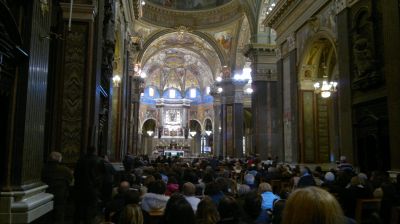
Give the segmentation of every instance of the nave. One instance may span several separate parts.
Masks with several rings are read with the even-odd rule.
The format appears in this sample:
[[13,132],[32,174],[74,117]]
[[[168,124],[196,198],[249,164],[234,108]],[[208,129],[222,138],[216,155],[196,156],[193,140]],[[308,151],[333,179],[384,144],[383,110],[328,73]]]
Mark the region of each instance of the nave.
[[[48,222],[65,205],[65,220],[72,223],[76,213],[106,221],[105,211],[111,196],[98,196],[120,185],[124,160],[133,160],[134,165],[125,169],[140,169],[146,174],[135,174],[135,180],[129,182],[129,188],[145,183],[142,176],[164,177],[157,192],[165,194],[169,188],[165,176],[174,175],[177,183],[171,187],[182,191],[186,180],[181,174],[190,168],[202,182],[190,180],[195,186],[213,182],[210,190],[234,194],[224,202],[234,207],[243,202],[233,191],[239,191],[240,186],[226,188],[226,184],[215,180],[222,176],[239,184],[245,184],[246,177],[256,179],[250,186],[260,194],[270,187],[260,184],[268,181],[274,194],[284,198],[279,191],[289,186],[290,192],[296,188],[296,180],[306,175],[311,183],[321,184],[328,172],[328,180],[336,180],[330,195],[315,188],[302,190],[302,195],[317,195],[337,200],[336,211],[349,222],[362,219],[355,214],[369,206],[374,212],[375,221],[388,222],[396,212],[396,179],[400,171],[400,64],[398,54],[400,50],[400,4],[398,0],[326,0],[304,1],[282,0],[0,0],[0,223],[33,223]],[[139,214],[144,200],[135,195],[120,197],[132,202],[129,212]],[[285,178],[268,179],[270,168],[283,175],[287,170],[291,174]],[[241,205],[246,223],[257,215],[246,212],[250,206]],[[225,216],[215,203],[219,218],[214,210],[214,222]],[[353,169],[343,177],[339,167]],[[178,195],[170,204],[180,204],[182,197]],[[205,193],[196,192],[193,198],[203,199]],[[233,172],[237,159],[241,165]],[[154,196],[165,201],[167,196]],[[250,201],[260,199],[256,194]],[[178,159],[178,166],[171,161]],[[126,181],[121,188],[127,188]],[[304,166],[310,167],[305,173]]]

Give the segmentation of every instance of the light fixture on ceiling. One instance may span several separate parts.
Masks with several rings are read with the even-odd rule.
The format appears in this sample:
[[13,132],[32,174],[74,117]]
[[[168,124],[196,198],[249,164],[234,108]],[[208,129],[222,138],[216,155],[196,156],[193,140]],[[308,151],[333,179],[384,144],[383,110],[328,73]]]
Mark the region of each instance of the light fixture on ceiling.
[[114,87],[119,87],[121,81],[121,77],[120,76],[116,74],[117,75],[114,75],[112,79]]
[[144,0],[141,0],[141,4],[143,7],[146,3]]
[[222,76],[221,78],[220,76],[216,78],[217,83],[218,82],[221,82],[222,80]]
[[338,83],[334,81],[328,81],[328,77],[326,72],[327,68],[327,65],[326,67],[324,61],[322,65],[323,73],[323,78],[322,82],[317,81],[314,84],[315,93],[317,94],[321,94],[321,97],[324,98],[329,98],[332,94],[332,93],[337,91],[337,87]]
[[222,87],[218,87],[217,92],[219,93],[223,92],[223,88]]

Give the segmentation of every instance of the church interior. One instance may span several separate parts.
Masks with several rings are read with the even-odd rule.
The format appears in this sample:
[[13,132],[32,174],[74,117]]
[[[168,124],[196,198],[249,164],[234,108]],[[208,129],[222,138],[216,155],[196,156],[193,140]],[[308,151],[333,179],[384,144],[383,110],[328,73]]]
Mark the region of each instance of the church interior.
[[374,171],[388,172],[395,179],[400,170],[400,0],[113,0],[0,0],[0,223],[36,223],[53,209],[53,198],[42,178],[42,171],[52,151],[62,153],[62,164],[73,170],[79,160],[93,147],[97,156],[106,156],[111,164],[121,164],[127,156],[146,156],[150,161],[163,156],[167,158],[180,158],[186,161],[217,158],[223,160],[256,157],[261,161],[272,161],[282,164],[320,166],[327,172],[344,158],[357,172],[370,173]]

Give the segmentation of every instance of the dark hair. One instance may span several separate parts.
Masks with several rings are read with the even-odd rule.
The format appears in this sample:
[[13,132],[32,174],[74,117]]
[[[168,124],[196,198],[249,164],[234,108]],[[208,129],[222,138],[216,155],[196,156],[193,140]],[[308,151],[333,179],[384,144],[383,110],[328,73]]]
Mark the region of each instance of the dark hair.
[[183,195],[179,194],[173,194],[166,204],[166,208],[165,209],[163,218],[164,220],[163,224],[187,224],[194,223],[195,221],[195,216],[192,208],[188,201],[185,199]]
[[166,190],[166,186],[165,182],[164,182],[161,180],[156,180],[154,181],[149,183],[148,188],[148,192],[151,193],[160,194],[164,194]]
[[256,191],[252,191],[248,193],[247,193],[244,198],[244,202],[243,207],[246,214],[250,219],[255,220],[256,220],[259,215],[261,210],[262,198],[260,194],[259,195]]
[[140,193],[138,191],[132,190],[130,190],[126,193],[125,198],[125,203],[128,204],[138,204],[140,201]]
[[240,217],[242,217],[242,211],[239,205],[235,199],[236,198],[234,198],[230,196],[224,196],[219,203],[218,208],[221,220],[223,219],[232,218],[235,220],[239,220]]
[[229,193],[229,184],[227,180],[228,179],[223,177],[220,177],[216,178],[215,182],[218,186],[218,187],[222,192],[226,194]]
[[213,182],[208,183],[206,184],[204,194],[207,195],[211,196],[214,195],[218,194],[220,191],[220,187],[217,183],[213,181]]
[[196,224],[214,224],[218,222],[219,220],[219,214],[216,206],[210,197],[206,196],[199,202],[196,213]]
[[214,179],[214,177],[212,173],[210,172],[206,172],[203,177],[202,180],[202,182],[207,184],[208,183],[212,182]]

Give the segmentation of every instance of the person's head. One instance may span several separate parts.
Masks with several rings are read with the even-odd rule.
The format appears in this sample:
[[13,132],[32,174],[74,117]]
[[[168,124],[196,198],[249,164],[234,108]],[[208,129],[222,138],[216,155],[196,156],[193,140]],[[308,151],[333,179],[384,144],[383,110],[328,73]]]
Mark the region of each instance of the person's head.
[[62,160],[62,154],[58,152],[54,151],[50,153],[49,157],[49,161],[57,162],[61,162]]
[[148,187],[148,191],[149,193],[160,194],[164,194],[166,191],[166,186],[165,182],[164,182],[161,180],[156,180],[154,181],[149,183]]
[[121,193],[125,193],[129,191],[130,187],[130,183],[127,181],[121,181],[118,188],[118,192]]
[[173,194],[166,204],[166,207],[164,213],[164,223],[167,224],[181,224],[194,223],[195,221],[195,216],[192,208],[188,201],[180,194]]
[[236,198],[234,198],[230,196],[224,196],[221,200],[218,205],[218,211],[221,219],[231,219],[238,220],[241,216],[242,218],[242,212],[241,208],[235,199]]
[[182,193],[186,196],[191,196],[195,195],[196,189],[195,185],[190,182],[186,182],[183,186],[182,189]]
[[125,203],[128,204],[139,204],[140,200],[140,195],[139,191],[132,190],[128,190],[126,193],[125,199]]
[[270,192],[272,192],[272,188],[270,184],[268,183],[262,183],[260,184],[258,189],[259,193]]
[[196,213],[196,223],[203,224],[214,224],[218,222],[219,220],[219,214],[216,206],[213,202],[210,197],[205,196],[200,202],[198,205]]
[[[122,212],[121,216],[120,223],[133,223],[137,224],[144,223],[143,220],[143,214],[141,209],[139,205],[138,204],[140,200],[139,193],[138,191],[130,191],[126,193],[125,197],[125,201],[126,205],[130,207],[130,209],[123,209]],[[107,220],[105,221],[109,221],[111,220]],[[133,222],[131,221],[134,220]]]
[[240,184],[238,190],[238,196],[240,197],[245,195],[251,191],[250,187],[249,186],[244,184]]
[[221,191],[220,187],[217,183],[213,181],[214,182],[207,183],[205,187],[204,193],[205,195],[209,195],[210,196],[219,194]]
[[222,192],[227,193],[229,192],[229,184],[227,178],[219,177],[217,178],[216,178],[215,182],[217,183]]
[[351,178],[350,184],[353,186],[365,185],[364,184],[364,180],[358,177],[359,176],[355,176]]
[[283,217],[282,224],[341,224],[345,223],[345,218],[342,210],[339,204],[335,198],[328,192],[320,188],[314,187],[307,187],[305,188],[297,189],[290,195],[286,203],[283,213]]
[[255,220],[256,220],[259,215],[261,210],[262,198],[257,192],[253,191],[248,193],[247,193],[244,198],[244,203],[243,207],[246,214],[250,219]]
[[346,163],[347,161],[347,160],[346,156],[341,156],[340,159],[341,164],[342,163]]
[[253,185],[255,180],[255,179],[254,175],[250,174],[246,174],[244,177],[244,182],[249,185]]
[[155,178],[153,175],[148,175],[150,176],[146,176],[144,180],[144,186],[148,187],[150,184],[151,183],[157,180]]
[[335,180],[335,176],[332,172],[328,172],[324,175],[326,176],[324,177],[326,182],[334,182]]
[[300,175],[302,175],[302,176],[307,174],[311,174],[311,172],[309,168],[304,166],[305,167],[301,167],[300,170]]

